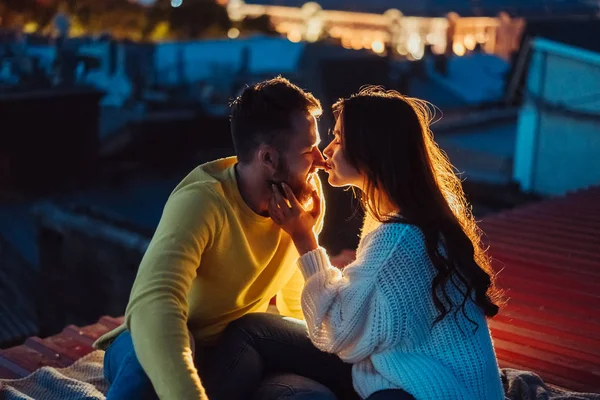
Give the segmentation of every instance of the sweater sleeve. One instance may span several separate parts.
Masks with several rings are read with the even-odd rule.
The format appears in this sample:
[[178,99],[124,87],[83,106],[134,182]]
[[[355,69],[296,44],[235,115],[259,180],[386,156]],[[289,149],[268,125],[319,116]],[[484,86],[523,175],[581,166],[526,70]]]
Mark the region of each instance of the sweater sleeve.
[[125,317],[125,322],[131,333],[136,354],[142,366],[150,379],[160,399],[173,399],[190,400],[207,399],[196,369],[194,365],[187,326],[188,308],[187,296],[196,274],[204,248],[210,245],[213,236],[218,228],[221,208],[217,198],[210,188],[202,188],[199,183],[174,192],[166,203],[161,220],[140,265],[130,298]]
[[[345,361],[353,363],[359,362],[369,356],[381,346],[387,346],[398,338],[398,333],[404,327],[403,310],[391,310],[379,281],[382,271],[393,267],[392,253],[397,243],[376,233],[371,235],[359,249],[356,261],[345,268],[343,272],[332,266],[324,249],[319,248],[302,256],[298,262],[306,281],[302,296],[302,305],[310,336],[315,346],[324,351],[336,354]],[[391,237],[397,240],[397,235]]]
[[299,319],[304,319],[301,306],[301,295],[304,285],[304,279],[300,270],[296,269],[293,275],[283,288],[278,293],[276,299],[276,305],[279,312],[282,315]]

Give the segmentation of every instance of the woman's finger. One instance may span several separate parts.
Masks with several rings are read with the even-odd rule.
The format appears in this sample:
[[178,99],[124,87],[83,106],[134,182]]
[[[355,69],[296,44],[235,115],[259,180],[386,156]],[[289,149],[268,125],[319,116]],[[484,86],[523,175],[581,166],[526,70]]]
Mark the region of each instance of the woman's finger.
[[281,194],[278,188],[275,184],[272,184],[272,193],[277,205],[280,206],[285,203]]
[[277,186],[273,184],[272,187],[273,193],[278,207],[281,209],[283,216],[287,216],[291,215],[291,210],[288,204],[277,187]]
[[317,191],[313,189],[312,195],[313,203],[313,207],[310,213],[312,217],[316,219],[320,216],[322,203],[321,204],[321,199]]
[[291,189],[288,184],[282,182],[282,186],[287,198],[290,202],[291,208],[294,212],[298,212],[303,211],[302,205],[299,202]]
[[269,213],[271,217],[277,224],[281,224],[281,216],[280,214],[281,212],[277,204],[274,196],[272,196],[269,202],[268,209],[269,209]]

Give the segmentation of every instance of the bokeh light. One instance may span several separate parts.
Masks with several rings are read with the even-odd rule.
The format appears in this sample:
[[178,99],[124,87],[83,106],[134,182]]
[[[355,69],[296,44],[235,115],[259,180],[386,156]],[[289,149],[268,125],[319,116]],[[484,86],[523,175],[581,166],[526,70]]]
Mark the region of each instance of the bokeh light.
[[378,54],[382,54],[385,50],[385,47],[383,42],[379,40],[376,40],[372,42],[371,47],[374,52]]
[[240,33],[239,29],[234,27],[229,29],[227,34],[230,39],[235,39],[239,37]]
[[462,56],[465,54],[466,50],[464,46],[461,42],[457,42],[453,43],[453,49],[454,53],[458,56]]

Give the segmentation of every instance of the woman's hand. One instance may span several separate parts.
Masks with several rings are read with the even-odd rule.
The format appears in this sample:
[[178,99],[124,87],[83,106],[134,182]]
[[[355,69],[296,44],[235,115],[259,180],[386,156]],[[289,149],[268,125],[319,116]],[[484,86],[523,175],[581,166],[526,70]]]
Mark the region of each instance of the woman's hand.
[[312,210],[308,211],[302,206],[293,193],[291,189],[287,184],[283,183],[282,187],[287,198],[287,202],[276,186],[272,184],[272,190],[273,194],[269,204],[269,213],[274,222],[290,235],[300,255],[318,248],[317,240],[313,228],[319,218],[321,211],[321,200],[316,190],[312,191],[313,206]]

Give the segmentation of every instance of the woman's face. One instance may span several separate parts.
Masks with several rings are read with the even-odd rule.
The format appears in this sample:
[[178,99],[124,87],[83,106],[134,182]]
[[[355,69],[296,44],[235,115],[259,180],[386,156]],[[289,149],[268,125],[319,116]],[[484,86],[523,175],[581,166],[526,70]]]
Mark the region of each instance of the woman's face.
[[326,158],[326,171],[328,174],[328,181],[331,186],[338,187],[351,185],[362,189],[363,179],[361,173],[348,162],[344,153],[342,144],[343,138],[343,130],[342,115],[337,119],[334,131],[334,138],[323,152]]

